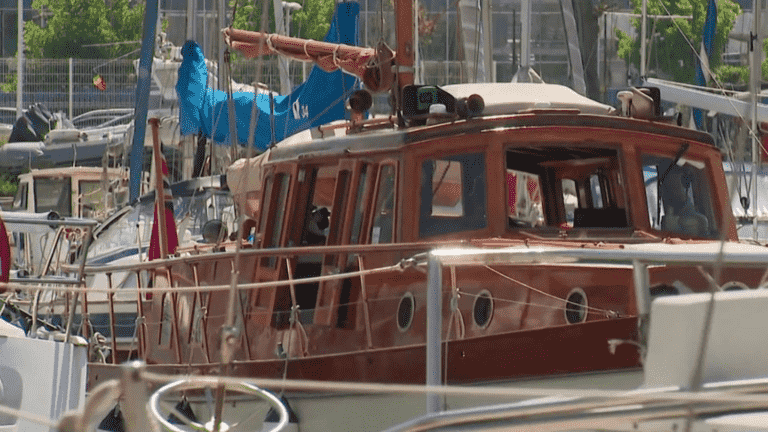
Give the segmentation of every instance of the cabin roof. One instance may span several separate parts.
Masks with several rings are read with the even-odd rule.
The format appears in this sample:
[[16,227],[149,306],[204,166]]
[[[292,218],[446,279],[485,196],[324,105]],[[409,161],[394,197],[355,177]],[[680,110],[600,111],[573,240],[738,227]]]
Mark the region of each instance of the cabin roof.
[[[105,171],[103,167],[91,167],[77,166],[75,167],[64,167],[37,169],[30,170],[30,172],[19,175],[20,180],[32,178],[56,178],[65,177],[88,178],[99,178]],[[125,174],[125,170],[118,168],[107,168],[107,174],[111,177],[119,177]]]
[[[480,95],[484,101],[482,117],[488,121],[480,122],[476,120],[441,122],[433,126],[401,128],[382,128],[347,135],[345,120],[337,121],[323,127],[304,130],[285,139],[271,148],[267,157],[262,159],[260,163],[285,160],[294,160],[327,156],[338,157],[359,152],[385,151],[396,149],[413,142],[445,136],[448,127],[454,133],[471,133],[490,128],[539,126],[546,127],[554,125],[582,127],[595,126],[651,133],[699,141],[713,146],[712,137],[706,133],[678,127],[665,122],[651,121],[618,116],[615,108],[589,99],[562,85],[534,83],[475,83],[448,85],[440,88],[458,100],[473,95]],[[524,114],[536,114],[540,112],[545,115],[532,117]]]
[[553,84],[533,83],[474,83],[441,86],[442,89],[458,99],[467,97],[476,94],[482,97],[485,105],[482,115],[493,115],[510,114],[533,109],[576,109],[585,114],[593,114],[612,115],[616,113],[616,109],[611,106],[597,102],[578,94],[573,90],[565,86]]

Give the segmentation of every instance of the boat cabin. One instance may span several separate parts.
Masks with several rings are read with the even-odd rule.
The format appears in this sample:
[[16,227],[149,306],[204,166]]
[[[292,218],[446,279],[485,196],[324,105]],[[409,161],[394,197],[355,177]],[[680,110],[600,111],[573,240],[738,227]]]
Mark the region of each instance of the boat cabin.
[[59,217],[79,217],[103,220],[114,210],[127,202],[127,173],[121,169],[111,168],[107,169],[94,167],[70,167],[62,168],[34,169],[27,173],[20,175],[18,190],[13,203],[12,211],[20,211],[38,213],[56,212]]
[[[311,132],[297,134],[253,161],[230,170],[230,185],[247,169],[264,179],[245,191],[233,190],[258,224],[259,247],[400,243],[450,239],[463,240],[483,238],[532,238],[581,239],[589,237],[618,241],[646,241],[650,238],[719,238],[723,228],[728,239],[735,240],[725,189],[713,187],[724,182],[719,153],[708,135],[659,122],[654,123],[611,115],[612,108],[583,98],[565,87],[540,84],[486,84],[455,87],[461,92],[483,93],[487,111],[498,115],[458,122],[451,120],[399,131],[376,131],[310,140]],[[529,100],[513,101],[503,98],[505,92],[512,95],[540,95],[553,97],[547,104]],[[322,239],[316,233],[317,218],[323,219]]]

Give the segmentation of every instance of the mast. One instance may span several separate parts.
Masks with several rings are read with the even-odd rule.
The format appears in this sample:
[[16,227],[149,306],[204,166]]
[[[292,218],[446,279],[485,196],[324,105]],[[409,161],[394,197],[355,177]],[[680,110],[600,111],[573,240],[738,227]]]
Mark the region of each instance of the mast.
[[758,100],[757,95],[761,88],[761,66],[762,58],[761,18],[762,0],[753,0],[753,28],[750,40],[750,80],[749,87],[751,99],[751,123],[750,127],[752,142],[752,171],[751,180],[753,195],[752,199],[753,215],[753,239],[758,240],[758,193],[757,176],[758,172],[761,168],[761,149],[759,140],[757,134]]
[[131,151],[130,170],[130,201],[132,202],[140,196],[141,176],[143,169],[143,154],[147,120],[147,115],[155,36],[159,0],[148,0],[146,4],[141,52],[139,62],[138,81],[136,89],[136,100],[134,114],[134,131]]
[[394,5],[396,29],[396,39],[395,68],[397,84],[396,95],[398,110],[401,108],[401,99],[402,89],[406,86],[414,84],[414,37],[413,0],[394,0]]
[[[284,4],[283,0],[273,0],[274,15],[275,23],[275,32],[280,35],[288,35],[288,30],[285,25],[284,8]],[[281,94],[288,94],[291,90],[291,86],[288,69],[288,63],[287,59],[279,55],[277,59],[279,74]]]
[[643,0],[641,10],[641,38],[640,61],[640,82],[644,82],[646,75],[646,55],[647,33],[647,0]]
[[187,0],[187,19],[186,40],[196,40],[197,30],[196,22],[197,16],[197,0]]
[[18,0],[17,5],[17,93],[16,107],[17,111],[17,118],[20,118],[22,114],[23,90],[23,80],[24,58],[23,21],[23,0]]
[[483,35],[484,57],[483,62],[484,60],[486,75],[486,82],[496,82],[496,72],[493,66],[493,48],[491,35],[492,35],[492,0],[481,0],[481,10]]

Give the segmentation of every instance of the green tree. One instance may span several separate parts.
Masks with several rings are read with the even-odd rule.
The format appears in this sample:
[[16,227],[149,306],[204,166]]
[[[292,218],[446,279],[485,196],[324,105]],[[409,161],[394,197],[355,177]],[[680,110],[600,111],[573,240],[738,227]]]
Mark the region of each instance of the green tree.
[[[32,21],[25,22],[25,41],[29,58],[113,58],[136,49],[138,45],[116,43],[128,41],[139,41],[142,35],[144,8],[144,4],[136,4],[136,0],[34,0],[32,5],[44,18],[44,26]],[[92,46],[97,44],[106,46]]]
[[[708,0],[647,0],[647,12],[649,16],[662,15],[692,16],[692,19],[682,18],[653,20],[649,18],[646,25],[649,37],[648,50],[650,54],[649,75],[652,70],[657,75],[670,77],[676,82],[694,83],[696,66],[695,54],[699,52],[703,36],[703,29],[706,16]],[[717,25],[713,53],[710,59],[710,69],[717,71],[722,62],[721,57],[736,16],[742,12],[739,5],[730,0],[717,0]],[[640,37],[635,39],[617,29],[619,42],[618,55],[639,68],[640,52]],[[643,0],[632,0],[635,13],[640,13]],[[640,35],[641,18],[633,19],[633,25]],[[656,36],[651,36],[652,31]]]
[[[291,36],[317,40],[322,40],[328,32],[334,8],[334,0],[306,0],[298,2],[303,5],[301,10],[291,13]],[[242,4],[241,0],[234,0],[229,2],[231,8],[236,8],[233,24],[234,28],[253,31],[262,31],[261,19],[263,8],[262,3],[250,4]],[[266,28],[262,30],[270,33],[275,31],[273,1],[267,0],[268,8],[268,16]]]

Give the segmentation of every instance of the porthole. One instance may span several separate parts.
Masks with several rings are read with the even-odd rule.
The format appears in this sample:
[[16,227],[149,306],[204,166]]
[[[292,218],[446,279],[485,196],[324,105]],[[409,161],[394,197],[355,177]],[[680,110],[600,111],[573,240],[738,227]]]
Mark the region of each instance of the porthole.
[[731,291],[748,290],[749,288],[747,285],[742,282],[736,281],[731,281],[722,285],[721,290],[722,291]]
[[487,290],[482,290],[475,298],[473,308],[473,318],[476,325],[481,328],[486,328],[490,323],[493,313],[493,299],[490,292]]
[[403,296],[400,301],[397,312],[397,324],[400,331],[404,332],[408,330],[412,324],[415,306],[414,298],[411,292],[406,292]]
[[580,288],[574,288],[568,295],[566,299],[565,316],[566,321],[570,324],[576,324],[586,321],[588,304],[586,293]]

